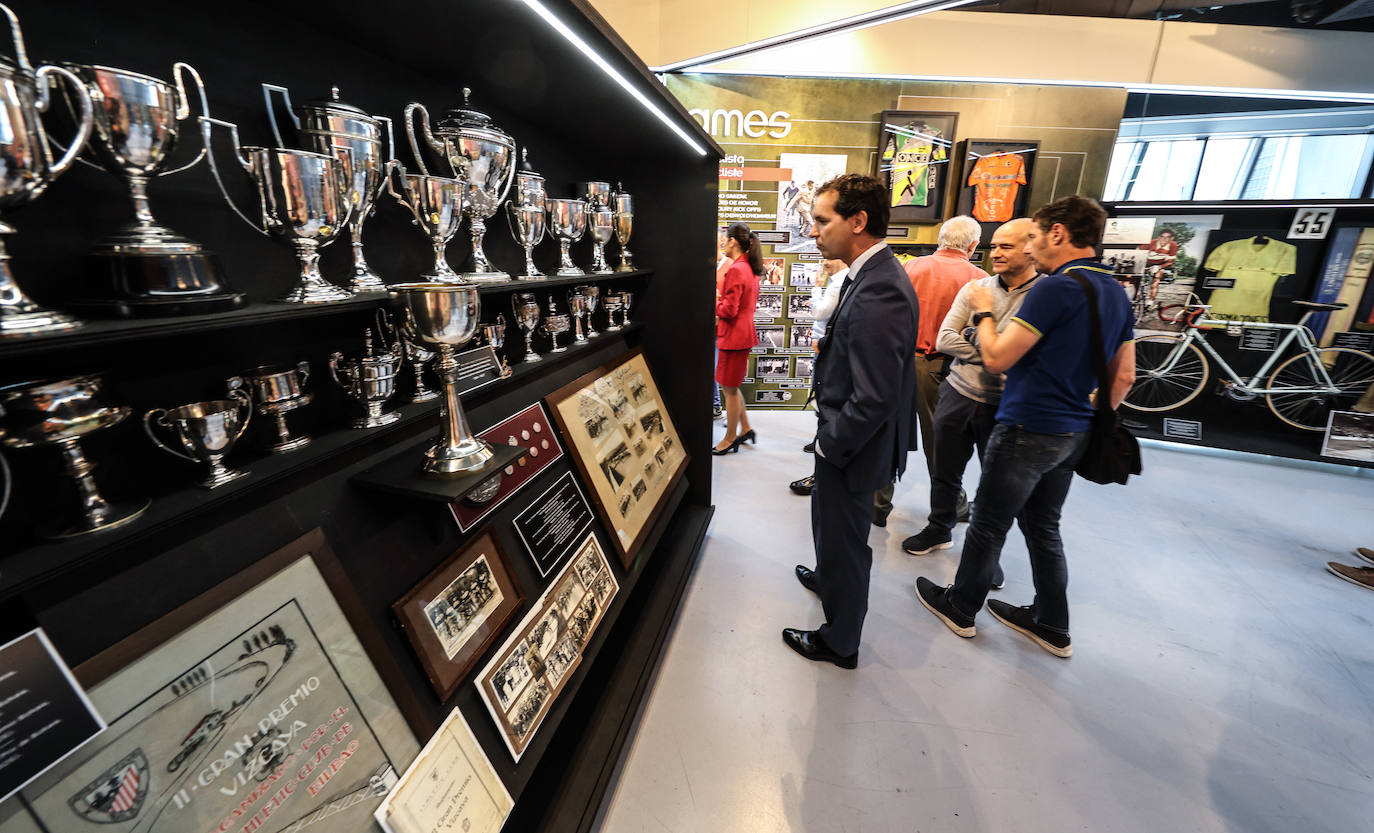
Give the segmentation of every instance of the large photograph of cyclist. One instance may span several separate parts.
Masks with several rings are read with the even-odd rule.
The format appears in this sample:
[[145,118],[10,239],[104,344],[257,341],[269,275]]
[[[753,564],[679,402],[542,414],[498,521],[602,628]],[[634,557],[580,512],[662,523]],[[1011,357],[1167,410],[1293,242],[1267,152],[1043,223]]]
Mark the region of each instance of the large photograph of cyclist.
[[1123,282],[1132,298],[1137,317],[1137,329],[1177,332],[1183,327],[1177,320],[1184,307],[1197,294],[1196,280],[1211,233],[1220,228],[1223,215],[1174,215],[1157,217],[1149,243],[1139,244],[1131,258],[1143,262],[1133,277]]
[[887,184],[891,195],[891,220],[895,222],[939,221],[945,218],[946,197],[955,161],[954,147],[958,114],[953,112],[926,112],[886,110],[881,115],[875,175]]

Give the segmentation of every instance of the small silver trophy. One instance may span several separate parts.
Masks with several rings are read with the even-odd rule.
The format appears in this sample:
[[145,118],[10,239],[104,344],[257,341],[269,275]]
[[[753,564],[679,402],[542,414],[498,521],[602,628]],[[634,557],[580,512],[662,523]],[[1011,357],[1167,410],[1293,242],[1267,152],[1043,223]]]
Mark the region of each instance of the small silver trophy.
[[632,195],[621,190],[621,186],[617,182],[617,190],[613,196],[615,234],[621,250],[619,265],[615,268],[615,272],[627,272],[635,270],[628,244],[631,236],[633,217],[633,200]]
[[621,327],[628,326],[629,322],[629,314],[632,307],[634,299],[634,294],[628,291],[621,291],[619,295],[621,299]]
[[560,267],[555,274],[559,277],[571,277],[582,276],[587,274],[574,264],[570,255],[570,245],[583,237],[587,227],[586,204],[583,200],[575,199],[549,198],[547,202],[549,219],[549,229],[560,244],[561,252]]
[[571,324],[569,314],[558,314],[555,300],[551,296],[548,300],[548,314],[545,316],[542,329],[550,338],[552,345],[551,353],[566,352],[567,345],[559,345],[558,336],[571,330]]
[[313,394],[302,390],[310,375],[309,362],[301,361],[295,367],[260,366],[241,376],[230,377],[226,382],[230,392],[246,387],[250,388],[257,412],[274,418],[279,439],[269,448],[272,453],[284,453],[304,447],[312,441],[308,435],[293,437],[286,421],[286,414],[309,404],[313,401]]
[[599,337],[600,333],[594,328],[593,321],[595,314],[601,306],[601,298],[600,287],[596,285],[582,285],[575,288],[584,297],[587,311],[587,319],[586,323],[587,335],[588,339]]
[[614,236],[614,212],[611,207],[611,202],[613,193],[609,182],[592,181],[577,183],[578,191],[586,203],[587,221],[587,231],[591,236],[594,244],[591,274],[608,274],[612,271],[607,264],[604,254],[604,247]]
[[587,300],[581,291],[582,287],[576,287],[567,292],[567,298],[570,312],[574,322],[574,343],[581,344],[587,343],[588,339],[584,334],[583,321],[587,314]]
[[[251,419],[253,408],[251,397],[241,387],[229,390],[230,399],[198,402],[171,409],[156,408],[144,413],[144,430],[155,445],[173,455],[197,463],[209,465],[209,472],[199,485],[207,489],[215,489],[247,475],[246,470],[232,470],[223,465],[223,460],[246,429]],[[154,423],[171,433],[183,452],[164,443],[153,430]]]
[[[446,259],[446,249],[461,224],[463,195],[465,191],[463,179],[433,176],[408,174],[398,162],[393,161],[387,180],[387,187],[392,196],[412,213],[418,226],[429,236],[434,252],[434,270],[421,276],[428,282],[464,284],[469,282],[452,270]],[[401,184],[399,193],[395,187],[397,183]]]
[[354,360],[346,360],[342,353],[336,352],[330,356],[331,376],[350,396],[364,405],[366,413],[352,422],[351,427],[363,429],[385,426],[395,422],[400,418],[397,412],[383,412],[383,405],[395,394],[396,380],[404,356],[398,344],[388,346],[379,332],[382,350],[374,350],[373,333],[370,327],[365,334],[363,354]]
[[415,381],[415,389],[410,398],[410,403],[420,403],[434,400],[439,397],[439,393],[427,387],[423,375],[425,367],[436,358],[436,352],[425,347],[420,336],[409,322],[402,323],[400,336],[406,359],[411,365]]
[[498,313],[494,323],[479,325],[485,343],[493,348],[493,350],[501,360],[501,374],[502,378],[511,376],[512,371],[506,358],[501,352],[505,343],[506,321],[503,314]]
[[545,188],[545,178],[528,166],[527,149],[522,149],[522,163],[516,175],[515,198],[506,204],[508,224],[514,237],[524,250],[526,257],[525,272],[517,279],[530,280],[546,279],[545,275],[537,269],[532,258],[533,249],[543,239],[546,229],[546,212],[547,194]]
[[513,294],[512,303],[515,323],[524,335],[526,346],[526,353],[523,358],[523,362],[528,363],[541,361],[542,357],[532,348],[532,337],[540,325],[541,313],[540,308],[534,293],[522,292]]
[[608,293],[605,297],[603,305],[607,312],[607,322],[606,331],[611,332],[623,329],[621,325],[616,323],[616,313],[624,309],[624,299],[618,293]]

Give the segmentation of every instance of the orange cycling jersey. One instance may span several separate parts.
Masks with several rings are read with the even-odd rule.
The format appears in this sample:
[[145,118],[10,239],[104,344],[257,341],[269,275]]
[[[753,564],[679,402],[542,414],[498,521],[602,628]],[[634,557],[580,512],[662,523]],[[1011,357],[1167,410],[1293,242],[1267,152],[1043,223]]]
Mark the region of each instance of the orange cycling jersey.
[[1027,184],[1024,159],[1019,155],[1008,152],[987,155],[979,157],[970,174],[967,185],[976,187],[973,215],[980,222],[1004,222],[1012,219],[1019,186]]

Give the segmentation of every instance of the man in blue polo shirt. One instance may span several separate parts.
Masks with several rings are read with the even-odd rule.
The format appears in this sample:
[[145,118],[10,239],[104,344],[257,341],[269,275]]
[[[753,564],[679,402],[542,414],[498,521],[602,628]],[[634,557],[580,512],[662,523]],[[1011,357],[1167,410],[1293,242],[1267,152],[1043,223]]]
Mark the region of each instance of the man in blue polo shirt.
[[1066,591],[1068,574],[1059,528],[1060,514],[1093,420],[1092,392],[1099,386],[1091,349],[1091,319],[1086,292],[1074,276],[1082,276],[1095,288],[1111,388],[1110,405],[1117,408],[1134,382],[1133,316],[1128,299],[1112,277],[1113,271],[1094,259],[1107,216],[1097,201],[1073,195],[1046,205],[1034,215],[1025,250],[1045,276],[1038,281],[1009,325],[999,335],[986,288],[969,287],[979,347],[987,372],[1006,372],[1005,388],[984,457],[981,478],[955,581],[946,589],[921,576],[915,583],[919,601],[962,638],[975,636],[974,618],[990,591],[1007,532],[1017,520],[1027,541],[1036,593],[1032,605],[1017,607],[995,599],[986,602],[992,615],[1058,657],[1072,656]]

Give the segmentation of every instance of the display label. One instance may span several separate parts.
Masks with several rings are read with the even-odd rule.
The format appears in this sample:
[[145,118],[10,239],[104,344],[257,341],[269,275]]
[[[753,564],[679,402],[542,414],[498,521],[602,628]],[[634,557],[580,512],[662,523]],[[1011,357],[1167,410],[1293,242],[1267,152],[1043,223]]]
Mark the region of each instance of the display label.
[[1157,218],[1149,217],[1118,217],[1107,220],[1102,240],[1102,244],[1133,244],[1150,243]]
[[576,545],[592,527],[593,517],[586,499],[570,471],[566,473],[513,520],[515,530],[531,555],[542,576],[546,576]]
[[106,725],[40,628],[36,629],[0,647],[0,803],[106,729]]
[[760,244],[786,244],[790,243],[790,232],[786,230],[760,230],[756,232]]
[[1368,351],[1374,348],[1374,333],[1364,332],[1346,331],[1334,334],[1332,341],[1332,346]]
[[1203,285],[1204,289],[1228,289],[1233,288],[1236,282],[1234,278],[1222,278],[1213,276],[1204,278]]
[[1323,239],[1329,234],[1335,213],[1334,209],[1324,209],[1298,209],[1295,213],[1292,224],[1287,235],[1289,239]]
[[479,437],[494,445],[524,446],[527,450],[526,455],[505,468],[501,475],[501,483],[495,495],[485,503],[474,505],[462,500],[451,503],[450,508],[461,531],[465,532],[473,528],[521,488],[563,455],[562,447],[541,404],[536,402],[526,409],[479,433]]
[[490,345],[459,353],[455,357],[458,363],[457,388],[460,396],[482,387],[502,377],[502,363]]
[[1165,417],[1163,421],[1163,434],[1167,437],[1199,441],[1202,441],[1202,423],[1198,421],[1169,418]]
[[1257,351],[1272,352],[1278,345],[1280,333],[1277,329],[1245,327],[1242,332],[1239,345],[1240,349]]
[[754,400],[756,404],[780,404],[788,402],[793,399],[793,392],[786,390],[759,390],[754,392],[755,394]]
[[910,227],[889,227],[886,237],[889,239],[902,239],[909,238],[910,234]]

